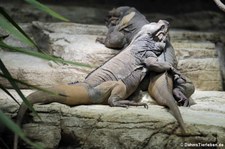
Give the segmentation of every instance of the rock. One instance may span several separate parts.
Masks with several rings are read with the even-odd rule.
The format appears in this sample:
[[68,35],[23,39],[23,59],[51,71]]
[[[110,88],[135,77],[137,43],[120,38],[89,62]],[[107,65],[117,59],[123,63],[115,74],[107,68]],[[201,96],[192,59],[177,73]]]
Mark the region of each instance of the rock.
[[171,32],[171,40],[172,44],[174,47],[175,51],[178,61],[178,69],[186,76],[190,78],[193,82],[196,88],[200,89],[201,90],[223,90],[223,77],[224,75],[221,76],[221,72],[220,59],[218,59],[218,52],[216,46],[214,42],[219,41],[221,41],[220,38],[219,34],[208,33],[196,32],[191,32],[187,31],[183,32],[179,32],[175,31],[176,32]]
[[203,90],[222,90],[222,80],[220,72],[219,63],[217,58],[213,58],[195,59],[190,59],[192,58],[188,59],[180,60],[178,64],[178,67],[184,75],[189,77],[193,82],[196,88]]
[[[184,136],[182,136],[179,126],[173,116],[164,108],[154,104],[152,100],[147,97],[146,99],[149,103],[149,109],[145,109],[142,107],[131,107],[127,109],[123,108],[112,108],[108,106],[100,105],[80,106],[70,107],[60,104],[54,103],[47,105],[35,105],[35,108],[41,118],[41,120],[35,117],[23,126],[24,131],[26,132],[30,139],[34,140],[44,145],[49,149],[56,148],[62,149],[67,148],[151,148],[175,148],[188,147],[188,145],[213,145],[217,144],[224,148],[224,141],[225,137],[224,133],[225,129],[224,122],[225,124],[225,93],[217,91],[196,91],[192,97],[197,103],[190,108],[180,107],[181,112],[183,116],[186,127],[188,133]],[[12,116],[15,115],[15,111],[11,109],[17,109],[18,105],[14,102],[2,91],[0,91],[0,104],[5,113]],[[28,90],[23,91],[26,95],[32,91]],[[14,96],[16,91],[9,90]],[[19,99],[18,94],[15,98]]]
[[[58,65],[51,67],[49,64],[49,62],[32,56],[24,55],[24,54],[0,51],[0,57],[14,78],[18,79],[27,83],[41,87],[49,87],[57,84],[74,82],[83,80],[87,73],[91,71],[91,70],[86,68],[82,68],[82,69],[76,66],[66,66]],[[9,82],[4,79],[0,77],[0,81],[5,87],[10,88],[11,88],[11,86]],[[27,88],[27,86],[21,85],[19,86],[22,88]]]
[[37,34],[35,36],[37,43],[42,46],[40,47],[49,53],[56,56],[61,57],[66,60],[75,61],[81,62],[93,65],[96,67],[100,65],[115,55],[118,51],[106,48],[105,46],[99,43],[96,43],[96,38],[101,36],[107,32],[105,27],[101,26],[89,25],[74,24],[68,23],[59,23],[53,24],[51,23],[47,24],[38,22],[34,22],[33,25],[36,30]]

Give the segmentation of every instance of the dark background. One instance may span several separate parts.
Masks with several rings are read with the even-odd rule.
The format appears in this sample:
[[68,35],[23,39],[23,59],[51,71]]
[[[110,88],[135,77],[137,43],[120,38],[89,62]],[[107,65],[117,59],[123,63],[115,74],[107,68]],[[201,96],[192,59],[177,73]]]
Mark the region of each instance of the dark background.
[[[127,5],[128,6],[132,6],[145,13],[147,13],[151,12],[175,14],[180,13],[193,12],[205,10],[209,10],[214,11],[221,12],[215,4],[213,0],[94,0],[83,0],[79,1],[75,0],[40,0],[40,2],[52,4],[61,5],[68,5],[92,7],[101,7],[112,9],[110,8]],[[224,0],[221,1],[224,2]]]
[[[225,31],[225,13],[220,10],[214,2],[213,0],[78,0],[38,0],[42,3],[46,5],[63,16],[67,18],[72,22],[76,23],[89,24],[93,24],[104,25],[104,19],[110,9],[122,6],[129,6],[134,7],[147,17],[146,18],[151,22],[153,21],[157,21],[160,19],[164,19],[170,22],[170,27],[173,29],[181,29],[197,31]],[[26,3],[24,0],[0,0],[0,6],[4,7],[9,14],[16,22],[21,23],[25,23],[34,21],[49,22],[60,22],[60,20],[56,19]],[[225,0],[221,0],[224,4]]]

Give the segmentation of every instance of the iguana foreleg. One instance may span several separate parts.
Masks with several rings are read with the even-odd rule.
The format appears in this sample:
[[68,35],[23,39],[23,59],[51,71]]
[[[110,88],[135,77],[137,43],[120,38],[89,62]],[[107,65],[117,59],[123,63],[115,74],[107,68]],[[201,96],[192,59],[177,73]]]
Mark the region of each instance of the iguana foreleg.
[[127,42],[125,37],[123,33],[116,31],[118,30],[113,28],[115,27],[111,27],[108,31],[106,38],[102,38],[100,37],[96,38],[96,41],[101,43],[105,45],[106,47],[116,49],[122,49]]

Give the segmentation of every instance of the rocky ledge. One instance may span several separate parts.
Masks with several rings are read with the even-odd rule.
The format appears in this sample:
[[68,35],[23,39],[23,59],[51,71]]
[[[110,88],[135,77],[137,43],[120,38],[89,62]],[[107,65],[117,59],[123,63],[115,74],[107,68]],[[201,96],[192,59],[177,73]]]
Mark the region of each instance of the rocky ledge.
[[[146,95],[142,98],[149,103],[149,110],[142,107],[131,107],[127,109],[121,108],[112,108],[108,106],[98,105],[69,107],[64,105],[55,103],[47,105],[35,105],[35,108],[39,114],[41,120],[37,118],[31,118],[23,124],[23,128],[29,138],[44,145],[49,149],[56,148],[62,149],[77,148],[144,148],[170,148],[195,147],[210,147],[214,146],[221,147],[225,147],[225,92],[217,90],[223,90],[223,81],[225,77],[224,61],[223,48],[224,36],[218,33],[193,32],[172,30],[170,31],[171,41],[175,49],[178,60],[178,67],[182,73],[189,77],[194,83],[197,89],[192,98],[198,103],[189,108],[180,107],[181,112],[184,119],[187,131],[185,135],[180,132],[180,128],[173,116],[163,107],[157,105]],[[34,38],[38,44],[50,54],[61,57],[67,60],[83,62],[95,66],[101,65],[105,61],[119,52],[109,49],[100,44],[95,42],[96,37],[104,36],[106,31],[106,27],[93,25],[84,25],[72,23],[48,23],[34,22],[31,24],[21,24],[21,27],[27,31]],[[16,53],[0,50],[0,57],[14,77],[32,84],[44,87],[81,80],[93,69],[84,68],[66,65],[61,65]],[[19,106],[2,91],[0,93],[0,104],[1,110],[14,119]],[[0,126],[0,133],[5,141],[11,143],[12,137],[7,130],[3,130]],[[24,45],[10,37],[4,41],[16,46],[24,47]],[[7,88],[11,88],[10,84],[4,79],[0,78],[1,83]],[[25,95],[29,94],[32,90],[23,90]],[[20,100],[14,91],[9,91],[15,95],[18,100]],[[19,86],[24,89],[29,89],[25,86]],[[27,146],[21,143],[22,148]]]
[[[121,148],[134,149],[141,148],[181,148],[184,146],[188,147],[195,145],[208,146],[217,145],[221,147],[225,147],[225,96],[225,92],[213,91],[196,91],[193,96],[193,98],[197,103],[189,108],[181,107],[180,108],[186,126],[187,134],[183,135],[180,131],[179,125],[171,114],[164,108],[155,104],[153,100],[145,95],[144,98],[149,105],[149,109],[144,109],[143,107],[115,108],[102,105],[97,105],[69,107],[61,104],[55,103],[47,105],[35,105],[35,108],[42,119],[34,118],[28,120],[30,121],[23,125],[23,128],[29,138],[42,144],[50,149],[57,148],[61,149],[74,148],[106,148],[110,149]],[[1,91],[0,94],[0,101],[1,109],[11,117],[15,116],[18,106],[13,100]],[[25,95],[29,94],[32,90],[23,90]],[[10,92],[19,99],[14,90]]]

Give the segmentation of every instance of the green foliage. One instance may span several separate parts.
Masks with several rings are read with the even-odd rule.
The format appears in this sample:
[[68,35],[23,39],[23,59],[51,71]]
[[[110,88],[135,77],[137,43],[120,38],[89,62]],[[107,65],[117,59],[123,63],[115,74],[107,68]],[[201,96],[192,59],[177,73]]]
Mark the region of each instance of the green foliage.
[[23,0],[35,7],[49,14],[50,15],[63,21],[69,21],[69,20],[62,16],[57,13],[46,6],[35,0]]
[[27,143],[34,147],[34,148],[39,149],[43,149],[43,147],[42,147],[38,144],[33,143],[27,138],[23,132],[19,127],[20,126],[18,126],[9,118],[0,110],[0,121],[3,125],[7,126],[8,130],[9,129],[16,134]]
[[0,27],[6,31],[11,34],[18,39],[24,43],[30,46],[35,46],[37,47],[35,43],[32,40],[13,20],[5,11],[1,6],[0,8]]
[[[1,6],[0,9],[0,27],[5,30],[7,31],[12,35],[24,43],[30,46],[34,46],[38,48],[38,47],[35,43],[17,24],[13,20],[5,11]],[[89,65],[77,62],[67,61],[60,58],[59,58],[45,54],[29,50],[23,48],[13,47],[4,43],[3,40],[0,40],[0,47],[8,50],[22,53],[37,57],[48,60],[51,60],[57,62],[70,64],[78,66],[87,67],[92,67]],[[35,0],[29,0],[29,2],[33,2]]]
[[[19,105],[21,105],[19,103],[9,91],[1,84],[0,83],[0,88],[7,94]],[[3,76],[2,73],[1,75]]]
[[[26,98],[19,88],[16,82],[11,79],[8,79],[8,80],[12,86],[16,91],[22,99],[24,102],[28,107],[35,115],[36,116],[38,116],[36,111],[35,111],[33,107],[30,103]],[[9,72],[5,66],[1,59],[0,60],[0,68],[2,72],[5,76],[9,76],[7,77],[12,78],[11,74]]]
[[[6,12],[1,6],[0,8],[0,27],[8,33],[27,45],[31,47],[36,47],[40,52],[40,50],[36,44],[19,26]],[[8,45],[2,41],[9,35],[4,36],[0,37],[0,48],[6,49],[7,50],[14,51],[30,55],[48,60],[52,60],[57,62],[70,64],[78,66],[86,67],[90,67],[89,65],[76,62],[66,61],[56,57],[41,53],[21,48],[15,47]],[[13,78],[5,66],[1,59],[0,60],[0,72],[1,70],[0,76],[6,78],[19,95],[30,110],[37,116],[38,116],[32,105],[29,102],[18,87],[17,83],[20,83],[49,93],[54,94],[54,93],[48,91],[28,84],[22,81]],[[41,146],[33,143],[28,139],[20,128],[9,118],[0,110],[0,123],[4,125],[26,142],[32,146],[32,148],[40,149],[44,149]],[[49,14],[50,15],[63,21],[70,21],[44,5],[35,0],[23,0],[30,4],[39,9]],[[9,91],[0,83],[0,88],[14,100],[19,104],[17,101]]]
[[87,64],[77,62],[67,61],[60,58],[59,58],[49,55],[34,51],[28,50],[24,48],[14,47],[6,44],[2,41],[0,41],[0,47],[13,52],[18,52],[33,56],[41,58],[47,60],[51,60],[57,62],[71,64],[77,66],[86,67],[91,68],[91,66]]

